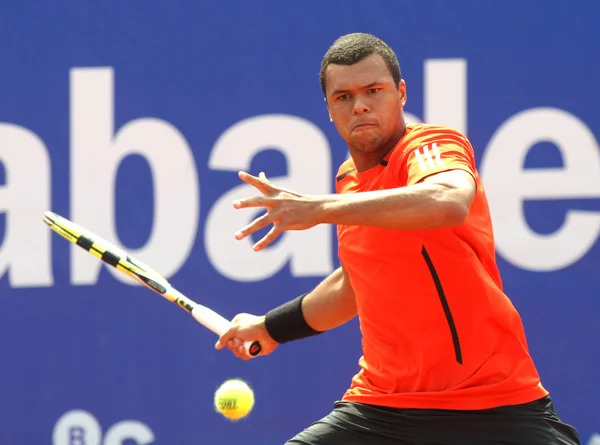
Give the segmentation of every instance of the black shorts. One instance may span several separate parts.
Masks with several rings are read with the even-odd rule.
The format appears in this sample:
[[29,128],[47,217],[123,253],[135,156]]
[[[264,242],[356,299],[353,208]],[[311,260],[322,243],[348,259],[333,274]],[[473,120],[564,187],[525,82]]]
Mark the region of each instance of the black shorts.
[[285,445],[491,445],[580,445],[579,435],[575,428],[561,421],[555,411],[550,396],[527,404],[472,411],[413,409],[397,409],[347,402],[336,402],[332,412],[288,441]]

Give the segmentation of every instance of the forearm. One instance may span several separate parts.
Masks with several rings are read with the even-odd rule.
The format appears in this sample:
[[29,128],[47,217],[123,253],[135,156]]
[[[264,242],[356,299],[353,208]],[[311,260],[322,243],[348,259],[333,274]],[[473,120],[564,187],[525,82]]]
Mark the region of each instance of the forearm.
[[311,292],[302,300],[302,311],[307,324],[315,330],[321,332],[329,330],[341,325],[349,321],[357,315],[357,311],[354,293],[347,276],[341,267],[332,273],[325,279]]
[[468,207],[462,203],[459,195],[461,191],[451,186],[435,183],[426,182],[407,187],[348,194],[328,195],[318,198],[319,223],[373,226],[395,230],[414,230],[446,227],[462,223],[468,212]]
[[319,284],[312,292],[300,296],[268,312],[263,319],[264,327],[271,338],[280,344],[316,335],[336,327],[347,322],[357,315],[355,297],[347,276],[341,267],[335,271]]

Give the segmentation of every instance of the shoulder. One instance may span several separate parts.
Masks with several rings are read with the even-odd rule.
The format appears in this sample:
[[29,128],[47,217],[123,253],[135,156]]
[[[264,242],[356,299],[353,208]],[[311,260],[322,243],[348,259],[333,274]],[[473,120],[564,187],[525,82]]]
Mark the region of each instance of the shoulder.
[[411,136],[411,140],[419,141],[423,140],[430,141],[436,139],[450,139],[459,140],[464,143],[469,143],[467,136],[458,130],[452,127],[438,124],[419,123],[417,124],[409,124],[408,129]]
[[349,174],[355,171],[356,169],[354,163],[352,159],[348,159],[342,163],[338,169],[337,173],[336,174],[336,181],[340,181],[341,180]]
[[342,193],[347,192],[351,188],[354,181],[352,180],[353,174],[356,170],[354,163],[351,158],[343,162],[338,169],[336,174],[335,187],[337,193]]
[[418,156],[419,152],[423,156],[427,156],[428,153],[447,152],[461,152],[474,159],[474,150],[466,135],[452,127],[443,125],[419,123],[417,124],[410,124],[407,128],[402,154],[407,155],[414,153]]
[[424,174],[430,175],[436,172],[441,172],[458,163],[469,165],[471,169],[475,168],[475,156],[473,148],[465,135],[456,129],[449,126],[423,123],[409,124],[398,150],[394,151],[388,163],[392,165],[392,170],[397,172],[399,181],[414,182],[415,178],[419,179]]

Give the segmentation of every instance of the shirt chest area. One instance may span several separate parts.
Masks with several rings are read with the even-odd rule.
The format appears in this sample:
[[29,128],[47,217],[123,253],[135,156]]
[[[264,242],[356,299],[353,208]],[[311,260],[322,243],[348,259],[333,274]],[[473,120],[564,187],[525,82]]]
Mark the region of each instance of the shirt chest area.
[[[377,264],[406,263],[412,257],[419,254],[422,247],[424,234],[420,231],[402,231],[382,228],[373,226],[345,225],[341,224],[337,226],[338,252],[341,260],[348,266],[352,264],[359,268],[370,268]],[[385,173],[373,178],[368,182],[358,183],[350,193],[357,193],[394,189],[405,187],[394,176]]]
[[[338,248],[340,258],[346,262],[357,262],[361,263],[367,258],[372,262],[374,258],[384,259],[391,256],[397,258],[419,250],[421,245],[420,233],[385,229],[372,226],[352,226],[343,224],[337,226]],[[398,164],[388,166],[386,162],[371,169],[367,174],[360,174],[351,178],[340,191],[341,194],[356,194],[403,188],[407,183],[407,178],[402,169],[398,168]]]
[[373,167],[367,171],[362,173],[355,173],[342,187],[341,193],[356,193],[392,189],[400,187],[404,187],[407,185],[408,177],[402,154],[390,164],[386,161],[382,161],[382,163]]
[[390,266],[394,264],[410,262],[414,258],[420,255],[424,240],[421,232],[413,231],[400,231],[367,226],[353,226],[339,225],[337,229],[338,251],[339,256],[345,265],[361,268],[377,268],[377,264]]

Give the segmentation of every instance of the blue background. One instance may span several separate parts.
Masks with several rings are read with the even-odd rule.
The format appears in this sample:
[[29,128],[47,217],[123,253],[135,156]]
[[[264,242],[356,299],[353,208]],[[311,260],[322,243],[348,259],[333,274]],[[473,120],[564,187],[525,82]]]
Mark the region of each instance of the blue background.
[[[531,107],[550,106],[569,111],[585,122],[598,137],[600,130],[597,108],[600,43],[597,29],[600,7],[598,2],[526,1],[480,2],[476,1],[300,2],[178,1],[169,6],[161,1],[93,2],[60,0],[46,3],[13,2],[3,4],[0,20],[0,119],[35,131],[49,150],[52,168],[52,210],[69,217],[69,70],[75,67],[113,66],[115,73],[115,129],[138,117],[158,117],[176,126],[191,146],[202,187],[198,236],[191,255],[170,281],[229,318],[242,311],[260,313],[316,285],[322,277],[294,278],[287,267],[269,279],[254,283],[235,282],[218,274],[203,251],[204,222],[209,208],[223,193],[240,183],[235,173],[214,172],[207,167],[210,150],[220,135],[233,124],[248,117],[275,113],[290,114],[310,120],[325,132],[332,150],[332,179],[347,150],[328,120],[318,80],[320,60],[330,44],[342,34],[359,31],[375,33],[395,48],[409,86],[409,112],[423,116],[423,60],[441,58],[465,58],[468,62],[468,135],[480,159],[493,132],[511,115]],[[122,419],[137,419],[152,428],[158,444],[279,444],[327,412],[349,384],[360,355],[360,339],[356,321],[324,335],[282,347],[272,355],[245,363],[212,348],[216,337],[150,291],[119,283],[105,271],[94,286],[74,286],[69,283],[69,245],[52,237],[54,286],[42,288],[11,288],[6,274],[0,283],[0,445],[50,443],[55,422],[68,410],[85,409],[97,418],[104,430]],[[534,359],[563,419],[579,428],[584,443],[599,428],[598,334],[600,241],[582,259],[565,269],[544,274],[523,270],[498,257],[507,292],[522,314]],[[152,179],[144,159],[133,156],[124,161],[118,176],[117,225],[120,241],[130,249],[144,245],[151,230],[152,196],[140,193],[140,184],[150,187]],[[254,387],[257,402],[253,413],[241,422],[231,423],[213,411],[212,395],[219,384],[230,377],[242,377]],[[566,209],[578,208],[600,212],[600,199],[525,203],[525,213],[532,228],[541,233],[553,232],[561,225]],[[271,177],[286,173],[285,158],[273,150],[257,156],[251,171],[266,171]],[[529,167],[560,166],[560,156],[539,160],[532,155]]]

